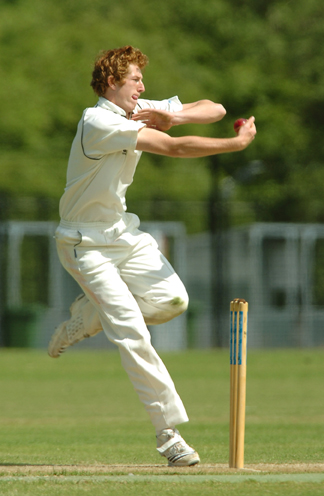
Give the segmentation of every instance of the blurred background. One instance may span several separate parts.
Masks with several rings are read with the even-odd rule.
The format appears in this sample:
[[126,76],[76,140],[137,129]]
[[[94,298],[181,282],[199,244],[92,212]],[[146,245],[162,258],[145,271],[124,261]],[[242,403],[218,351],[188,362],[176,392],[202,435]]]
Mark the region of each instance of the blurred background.
[[[201,159],[175,159],[143,154],[127,199],[128,209],[142,219],[141,228],[151,233],[185,282],[190,296],[189,311],[171,323],[151,328],[153,344],[161,350],[228,346],[229,304],[232,298],[245,298],[249,303],[249,346],[254,347],[311,347],[324,345],[324,117],[324,5],[316,0],[258,0],[166,0],[158,3],[152,0],[105,1],[101,0],[0,0],[0,172],[0,346],[45,347],[55,327],[69,316],[68,307],[80,291],[58,263],[53,235],[58,222],[58,202],[63,192],[69,151],[82,111],[97,102],[89,83],[94,59],[101,50],[132,44],[148,55],[150,62],[144,76],[147,98],[162,99],[177,95],[183,103],[208,98],[224,105],[228,113],[221,122],[207,126],[188,125],[171,129],[171,135],[192,134],[216,137],[234,136],[233,123],[239,117],[255,116],[258,134],[251,146],[243,152]],[[111,347],[102,333],[79,347]]]

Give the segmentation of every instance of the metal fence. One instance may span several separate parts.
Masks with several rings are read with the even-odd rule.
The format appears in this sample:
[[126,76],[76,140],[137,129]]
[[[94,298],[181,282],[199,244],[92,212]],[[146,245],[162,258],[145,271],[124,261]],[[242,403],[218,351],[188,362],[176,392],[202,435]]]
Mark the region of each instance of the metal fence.
[[[189,309],[185,314],[168,323],[158,326],[150,326],[153,344],[159,350],[177,350],[194,347],[228,346],[229,306],[230,300],[237,297],[246,299],[249,303],[249,347],[305,347],[322,346],[324,342],[324,226],[316,224],[257,224],[223,231],[187,236],[184,224],[177,222],[143,222],[140,229],[151,233],[186,285],[190,300]],[[69,316],[69,305],[80,292],[77,285],[61,266],[57,256],[54,235],[56,223],[48,222],[23,222],[12,221],[0,223],[0,345],[5,346],[25,346],[45,348],[55,327]],[[112,347],[103,332],[79,344],[77,348],[108,348]]]
[[[69,318],[69,308],[72,302],[81,291],[77,284],[61,265],[57,255],[54,235],[57,224],[50,222],[30,222],[9,221],[0,224],[0,339],[1,346],[25,346],[45,348],[55,328],[63,321]],[[151,223],[147,222],[141,224],[141,229],[152,234],[157,241],[161,250],[175,267],[182,280],[186,280],[186,232],[183,224],[175,222]],[[150,326],[152,341],[156,349],[175,350],[184,349],[187,345],[187,315],[185,314],[168,323],[157,326]],[[108,340],[103,332],[96,336],[80,343],[77,348],[110,348],[115,347]]]
[[249,303],[249,347],[311,347],[324,345],[324,226],[316,224],[295,224],[257,223],[250,226],[233,229],[217,234],[221,239],[217,242],[218,249],[222,253],[215,257],[212,248],[214,244],[210,234],[200,234],[188,239],[188,266],[195,268],[188,273],[188,287],[196,312],[195,336],[194,341],[197,346],[211,346],[215,341],[215,333],[220,335],[216,340],[224,346],[228,343],[228,310],[230,300],[237,297],[246,299]]

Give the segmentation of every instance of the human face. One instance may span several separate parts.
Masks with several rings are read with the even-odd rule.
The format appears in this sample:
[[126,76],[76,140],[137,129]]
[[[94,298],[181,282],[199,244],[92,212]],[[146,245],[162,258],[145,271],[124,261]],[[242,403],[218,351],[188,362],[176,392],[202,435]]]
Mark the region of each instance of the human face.
[[140,96],[145,90],[142,73],[138,66],[130,64],[128,72],[124,80],[119,84],[110,84],[109,100],[124,110],[127,114],[132,113],[137,103],[137,101]]

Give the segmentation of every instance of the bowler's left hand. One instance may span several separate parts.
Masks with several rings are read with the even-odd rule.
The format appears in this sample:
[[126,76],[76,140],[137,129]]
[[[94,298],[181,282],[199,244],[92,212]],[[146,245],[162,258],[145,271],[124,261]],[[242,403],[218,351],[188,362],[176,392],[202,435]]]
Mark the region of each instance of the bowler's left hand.
[[141,121],[145,123],[147,127],[156,129],[161,131],[165,131],[169,130],[172,126],[172,113],[167,111],[155,109],[147,108],[149,109],[144,109],[140,110],[132,116],[132,120],[137,121]]

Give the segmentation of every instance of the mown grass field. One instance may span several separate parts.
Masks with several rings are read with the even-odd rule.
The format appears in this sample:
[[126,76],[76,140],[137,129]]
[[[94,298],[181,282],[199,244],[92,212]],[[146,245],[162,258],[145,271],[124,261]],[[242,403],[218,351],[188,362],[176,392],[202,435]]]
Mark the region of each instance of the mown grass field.
[[[146,495],[161,491],[166,494],[185,495],[225,495],[237,493],[244,495],[324,495],[324,489],[324,426],[324,350],[308,350],[248,351],[245,471],[228,470],[229,373],[228,351],[192,351],[183,353],[161,354],[189,411],[190,422],[179,427],[183,437],[199,451],[202,465],[189,469],[170,469],[155,448],[155,433],[120,363],[119,355],[114,352],[79,352],[71,350],[57,360],[49,358],[45,351],[1,349],[0,354],[1,407],[0,412],[1,441],[0,446],[0,495],[121,495]],[[256,478],[269,473],[276,474],[277,480]],[[301,480],[294,474],[306,474],[308,478]],[[244,475],[245,479],[234,478]],[[284,474],[291,474],[284,480]]]

